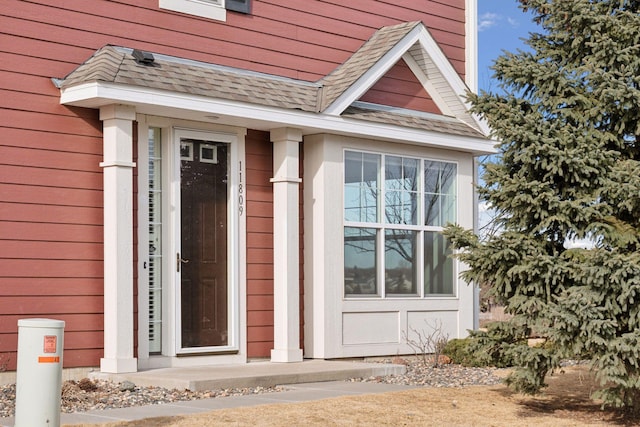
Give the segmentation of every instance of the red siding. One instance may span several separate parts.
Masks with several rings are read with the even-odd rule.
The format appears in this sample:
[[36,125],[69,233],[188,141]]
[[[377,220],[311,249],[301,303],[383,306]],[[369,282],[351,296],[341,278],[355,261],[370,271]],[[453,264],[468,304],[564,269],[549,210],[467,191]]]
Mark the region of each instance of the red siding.
[[[272,146],[267,132],[249,131],[246,140],[247,182],[247,315],[248,357],[269,357],[273,344],[273,267],[273,203],[271,178],[273,174]],[[300,345],[303,345],[303,277],[302,273],[303,249],[302,184],[299,197],[300,203],[300,262],[299,266],[300,278]],[[302,167],[302,144],[301,147],[300,168]],[[304,172],[300,169],[300,176]]]
[[[3,0],[0,4],[0,291],[0,355],[15,352],[17,317],[56,317],[71,323],[64,360],[66,367],[98,365],[102,352],[102,172],[98,165],[102,157],[102,125],[95,110],[61,106],[51,77],[64,77],[104,44],[128,46],[176,56],[313,81],[329,73],[352,54],[379,27],[407,21],[423,21],[459,73],[464,74],[465,0],[350,0],[254,0],[251,16],[230,12],[225,23],[159,9],[157,0],[68,0],[53,3],[49,0]],[[249,356],[267,356],[272,346],[272,324],[266,323],[273,309],[272,228],[271,146],[266,135],[250,131],[247,147],[247,223]],[[404,82],[395,69],[365,97],[413,107],[403,96],[418,94],[414,82]],[[419,94],[420,105],[428,105],[429,97]]]
[[270,180],[273,174],[272,162],[272,146],[267,132],[249,131],[246,138],[247,200],[247,307],[247,335],[248,357],[268,357],[273,346],[273,195]]
[[382,78],[366,93],[359,99],[362,101],[397,107],[415,110],[437,114],[442,114],[440,110],[410,69],[404,61],[400,60],[397,64],[388,71],[386,75]]
[[[251,15],[228,13],[227,22],[217,22],[158,9],[158,0],[142,0],[133,5],[129,2],[97,0],[91,2],[90,11],[85,0],[65,1],[64,7],[52,6],[45,0],[27,2],[16,0],[4,0],[2,7],[6,14],[3,20],[4,35],[0,37],[0,45],[9,46],[8,53],[21,54],[19,38],[29,42],[31,51],[50,52],[50,55],[36,55],[62,62],[81,62],[93,51],[105,44],[118,44],[211,62],[311,80],[325,75],[343,61],[381,26],[409,21],[422,20],[460,73],[464,73],[464,0],[446,1],[427,0],[420,2],[411,1],[371,0],[352,1],[346,5],[340,0],[286,0],[254,1]],[[8,16],[18,16],[25,19],[15,19]]]

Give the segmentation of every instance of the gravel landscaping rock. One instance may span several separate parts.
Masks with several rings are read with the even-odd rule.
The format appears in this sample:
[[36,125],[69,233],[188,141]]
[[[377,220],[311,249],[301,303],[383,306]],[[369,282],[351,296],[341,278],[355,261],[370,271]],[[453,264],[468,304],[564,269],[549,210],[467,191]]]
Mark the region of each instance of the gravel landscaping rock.
[[406,365],[407,369],[405,375],[393,376],[372,377],[353,379],[352,381],[372,382],[394,384],[430,387],[461,387],[477,385],[493,385],[501,383],[503,379],[503,369],[491,368],[474,368],[453,364],[440,364],[437,368],[430,364],[425,364],[418,360],[395,358],[396,359],[382,360],[381,363],[393,363]]
[[[67,413],[167,403],[200,399],[277,392],[285,390],[285,387],[263,387],[232,389],[224,389],[196,392],[188,390],[169,389],[158,387],[140,387],[130,382],[118,383],[102,380],[92,380],[85,378],[79,381],[67,381],[62,384],[61,411]],[[408,367],[405,375],[362,378],[355,378],[348,381],[374,382],[431,387],[461,387],[473,385],[492,385],[500,383],[501,379],[495,368],[468,368],[452,364],[442,365],[436,368],[425,365],[416,359],[405,359],[396,358],[379,361],[385,363],[403,363]],[[0,386],[0,417],[13,416],[15,407],[15,384]]]
[[[102,380],[91,380],[86,378],[79,381],[65,381],[62,386],[61,411],[67,413],[148,405],[221,397],[275,392],[282,391],[283,387],[265,387],[230,389],[224,389],[196,392],[188,390],[169,389],[158,387],[139,387],[130,382],[118,383]],[[15,406],[15,384],[0,386],[0,417],[14,416]]]

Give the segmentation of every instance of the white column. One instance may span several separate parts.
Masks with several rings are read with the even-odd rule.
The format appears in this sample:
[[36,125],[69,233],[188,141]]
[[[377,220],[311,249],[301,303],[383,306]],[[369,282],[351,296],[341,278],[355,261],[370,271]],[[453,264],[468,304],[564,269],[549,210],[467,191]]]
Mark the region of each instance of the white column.
[[273,144],[273,155],[274,177],[270,180],[273,184],[274,226],[274,348],[271,352],[271,362],[302,362],[303,355],[300,346],[299,277],[299,185],[301,181],[299,174],[299,142],[303,139],[300,129],[281,128],[270,131]]
[[100,165],[103,169],[104,191],[104,356],[100,362],[101,371],[108,373],[137,372],[137,361],[133,356],[134,352],[133,267],[133,169],[135,165],[132,160],[133,146],[133,122],[135,118],[135,108],[130,106],[110,105],[100,108],[100,118],[103,122],[103,142],[104,160]]

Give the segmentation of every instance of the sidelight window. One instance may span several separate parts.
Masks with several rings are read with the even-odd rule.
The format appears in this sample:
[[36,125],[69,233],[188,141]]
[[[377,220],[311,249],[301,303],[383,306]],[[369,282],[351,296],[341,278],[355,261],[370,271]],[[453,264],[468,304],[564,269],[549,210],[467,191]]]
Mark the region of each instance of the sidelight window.
[[149,326],[149,353],[160,353],[162,346],[162,265],[163,252],[162,237],[163,220],[162,216],[163,194],[162,182],[161,129],[157,128],[150,128],[148,134],[148,224],[149,250],[148,271],[149,277],[148,282]]

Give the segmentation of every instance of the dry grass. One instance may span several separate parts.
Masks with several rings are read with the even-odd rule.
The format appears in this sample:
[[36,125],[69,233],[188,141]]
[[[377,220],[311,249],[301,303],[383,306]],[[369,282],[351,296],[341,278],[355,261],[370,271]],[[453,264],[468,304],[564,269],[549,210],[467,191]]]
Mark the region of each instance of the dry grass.
[[598,403],[590,400],[589,395],[595,389],[594,379],[586,367],[573,367],[547,378],[549,386],[541,396],[531,397],[513,393],[505,386],[454,388],[429,388],[382,394],[344,397],[302,403],[266,405],[247,408],[220,410],[196,415],[145,419],[140,421],[106,424],[101,427],[132,427],[153,426],[157,427],[228,426],[431,426],[585,426],[608,425],[638,425],[639,420],[626,419],[614,411],[602,411]]

